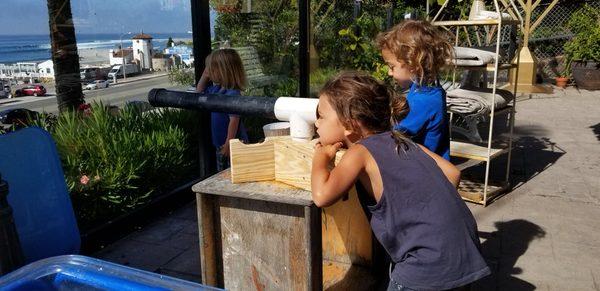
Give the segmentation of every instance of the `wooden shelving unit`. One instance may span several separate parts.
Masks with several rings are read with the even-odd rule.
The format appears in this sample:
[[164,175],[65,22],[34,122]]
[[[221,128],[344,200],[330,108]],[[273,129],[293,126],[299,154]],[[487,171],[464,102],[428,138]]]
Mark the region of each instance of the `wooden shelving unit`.
[[[484,177],[480,180],[463,179],[459,187],[459,192],[463,199],[470,202],[486,205],[510,188],[509,182],[515,112],[516,93],[517,85],[511,90],[514,97],[506,107],[496,110],[495,102],[491,102],[489,117],[489,129],[487,135],[487,140],[484,145],[452,140],[450,147],[450,155],[468,160],[459,166],[461,170],[471,167],[485,164],[485,170]],[[498,19],[437,21],[438,17],[451,0],[446,0],[432,21],[433,25],[443,27],[449,31],[454,28],[456,32],[455,46],[458,46],[459,38],[459,31],[467,31],[469,26],[487,26],[495,31],[495,50],[496,56],[494,61],[486,66],[470,67],[464,66],[456,67],[452,82],[456,82],[456,69],[471,70],[479,70],[493,73],[493,78],[491,82],[492,95],[496,97],[498,86],[498,71],[510,69],[518,69],[519,60],[518,56],[516,63],[511,63],[509,59],[507,63],[502,63],[500,59],[501,33],[503,27],[510,26],[522,27],[523,21],[513,0],[493,0],[495,11],[498,15],[502,15],[503,10],[508,12],[513,18],[509,20],[499,17]],[[510,113],[508,139],[502,148],[493,147],[497,142],[493,140],[494,116],[502,113]],[[492,160],[504,154],[508,154],[504,181],[490,181],[490,164]]]

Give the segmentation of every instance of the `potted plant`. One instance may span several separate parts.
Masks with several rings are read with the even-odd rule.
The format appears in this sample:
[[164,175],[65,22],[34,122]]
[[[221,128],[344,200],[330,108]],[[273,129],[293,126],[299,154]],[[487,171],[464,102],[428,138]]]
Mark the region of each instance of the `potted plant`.
[[558,87],[563,88],[563,89],[567,87],[568,82],[570,78],[571,65],[571,61],[567,59],[564,59],[564,64],[563,69],[555,78],[557,88]]
[[572,75],[578,87],[583,89],[594,90],[600,89],[600,8],[594,8],[587,4],[572,14],[566,26],[576,35],[571,40],[564,44],[564,48],[566,61],[570,66],[572,70]]

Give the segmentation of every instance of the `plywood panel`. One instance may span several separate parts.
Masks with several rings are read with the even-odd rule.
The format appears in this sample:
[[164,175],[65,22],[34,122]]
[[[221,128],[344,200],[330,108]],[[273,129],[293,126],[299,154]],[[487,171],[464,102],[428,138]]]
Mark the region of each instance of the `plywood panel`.
[[[312,166],[312,160],[314,153],[314,145],[316,141],[308,142],[295,141],[288,137],[277,140],[274,147],[275,152],[274,156],[275,160],[275,180],[288,184],[310,191],[310,178]],[[336,154],[335,163],[337,164],[345,152],[345,150],[341,150]]]
[[310,178],[312,163],[312,159],[314,152],[314,145],[308,142],[299,142],[288,139],[281,139],[274,145],[275,173],[275,180],[288,184],[310,191]]
[[307,290],[309,270],[304,263],[305,259],[308,255],[309,248],[306,244],[306,231],[303,206],[289,205],[228,197],[221,200],[220,212],[221,216],[221,224],[224,280],[226,290]]
[[342,200],[331,206],[322,209],[322,215],[323,258],[330,261],[349,264],[351,263],[366,266],[371,265],[373,261],[372,247],[372,235],[370,225],[358,199],[356,190],[353,186],[346,200]]
[[253,144],[245,144],[236,139],[234,140],[230,140],[230,152],[231,178],[233,183],[237,183],[259,181],[275,180],[274,149],[275,139],[267,138],[263,143]]

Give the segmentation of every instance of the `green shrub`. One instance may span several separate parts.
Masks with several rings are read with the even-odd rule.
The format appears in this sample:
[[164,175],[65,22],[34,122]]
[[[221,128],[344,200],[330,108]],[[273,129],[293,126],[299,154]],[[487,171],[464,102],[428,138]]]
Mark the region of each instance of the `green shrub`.
[[560,76],[567,77],[571,75],[571,70],[573,61],[600,61],[600,9],[586,4],[573,13],[567,22],[567,28],[576,35],[564,44],[564,64],[563,69],[560,73]]
[[155,195],[169,190],[195,177],[197,169],[197,154],[198,138],[196,113],[190,111],[166,110],[143,113],[130,106],[117,114],[101,104],[93,104],[91,109],[84,112],[67,112],[60,115],[54,124],[48,124],[43,116],[33,123],[45,128],[53,135],[61,159],[66,181],[78,220],[80,228],[84,230],[109,220],[149,202]]
[[168,78],[170,83],[173,84],[189,86],[194,86],[195,84],[195,73],[193,69],[179,68],[174,68],[168,72]]
[[600,9],[591,6],[586,4],[571,15],[570,19],[567,23],[567,27],[575,34],[574,38],[564,44],[564,49],[568,65],[572,61],[600,61]]

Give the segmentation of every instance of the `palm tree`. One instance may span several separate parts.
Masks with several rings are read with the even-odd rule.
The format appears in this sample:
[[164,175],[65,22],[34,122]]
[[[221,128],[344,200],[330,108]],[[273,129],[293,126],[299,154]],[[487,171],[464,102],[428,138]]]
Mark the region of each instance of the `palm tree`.
[[60,112],[77,109],[80,105],[84,103],[79,71],[79,60],[74,26],[72,16],[70,0],[47,0],[50,31],[52,60],[54,65],[56,89],[58,107]]

